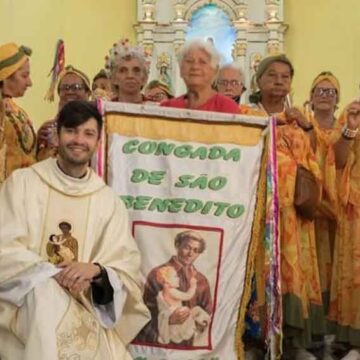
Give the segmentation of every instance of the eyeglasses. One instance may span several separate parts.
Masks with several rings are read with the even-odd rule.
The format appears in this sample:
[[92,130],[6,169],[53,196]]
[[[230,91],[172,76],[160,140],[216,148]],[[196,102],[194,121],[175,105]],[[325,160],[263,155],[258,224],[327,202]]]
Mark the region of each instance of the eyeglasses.
[[60,91],[70,91],[70,90],[75,92],[76,91],[81,91],[85,89],[85,86],[83,84],[75,83],[73,84],[64,84],[60,86]]
[[335,97],[337,94],[337,90],[334,88],[323,88],[319,87],[321,88],[316,88],[314,91],[314,95],[322,97]]
[[242,85],[242,83],[240,81],[236,80],[218,80],[217,83],[218,85],[223,86],[225,87],[229,85],[233,86],[233,87]]
[[152,101],[159,102],[163,100],[168,98],[167,94],[164,92],[160,92],[152,95],[147,96],[148,100]]

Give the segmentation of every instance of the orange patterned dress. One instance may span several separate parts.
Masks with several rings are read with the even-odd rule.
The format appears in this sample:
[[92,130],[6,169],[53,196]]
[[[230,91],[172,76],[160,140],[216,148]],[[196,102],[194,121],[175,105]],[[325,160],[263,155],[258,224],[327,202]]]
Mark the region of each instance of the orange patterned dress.
[[321,288],[324,302],[327,308],[329,300],[333,259],[333,254],[339,210],[337,187],[337,177],[334,146],[341,136],[341,128],[343,124],[338,121],[333,128],[325,129],[320,127],[319,124],[313,116],[308,117],[313,124],[316,137],[316,160],[320,168],[322,177],[322,196],[321,201],[315,221],[315,230]]
[[331,330],[336,334],[337,341],[348,343],[354,347],[360,347],[360,134],[355,139],[351,141],[351,147],[346,166],[338,175],[339,209],[339,220],[336,234],[330,300],[329,319],[332,326]]
[[[311,334],[322,334],[325,330],[325,323],[317,259],[314,222],[302,218],[297,214],[293,204],[295,188],[297,165],[302,165],[313,173],[320,183],[321,179],[321,173],[314,154],[311,147],[310,140],[306,134],[297,124],[278,125],[276,133],[277,139],[277,153],[279,184],[280,223],[281,255],[281,281],[283,300],[283,312],[285,337],[292,337],[294,346],[308,347],[311,342]],[[242,107],[242,114],[258,116],[268,116],[261,108]],[[257,269],[257,277],[261,276],[261,270]],[[280,118],[285,114],[278,114]]]
[[11,99],[7,98],[4,99],[5,107],[5,114],[3,120],[3,130],[4,132],[3,141],[1,145],[2,149],[5,149],[5,162],[2,177],[6,178],[16,169],[26,167],[32,165],[36,160],[36,134],[29,118],[25,111],[15,104],[15,102]]

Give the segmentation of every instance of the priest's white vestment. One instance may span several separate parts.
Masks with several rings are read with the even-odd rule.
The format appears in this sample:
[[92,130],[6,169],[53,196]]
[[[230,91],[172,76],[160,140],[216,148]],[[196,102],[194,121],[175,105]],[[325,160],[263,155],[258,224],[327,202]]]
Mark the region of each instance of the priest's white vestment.
[[[149,320],[149,313],[143,302],[139,276],[140,258],[139,251],[130,233],[126,209],[110,188],[90,169],[84,178],[78,179],[68,176],[61,171],[54,159],[48,159],[25,169],[15,171],[0,188],[0,356],[1,360],[110,359],[125,360],[132,359],[125,347]],[[105,267],[114,293],[112,301],[105,305],[96,304],[92,297],[91,289],[79,294],[72,294],[60,286],[53,277],[59,271],[53,260],[63,261],[67,256],[80,262],[98,263]],[[64,234],[64,222],[70,231]],[[66,246],[73,243],[77,246]]]

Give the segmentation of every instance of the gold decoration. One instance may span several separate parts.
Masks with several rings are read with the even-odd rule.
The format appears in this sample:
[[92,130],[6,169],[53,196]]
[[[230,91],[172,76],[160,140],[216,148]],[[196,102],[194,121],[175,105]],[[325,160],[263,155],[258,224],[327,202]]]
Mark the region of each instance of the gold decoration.
[[173,20],[180,22],[185,20],[184,17],[185,10],[185,6],[183,2],[183,1],[179,0],[181,1],[178,0],[174,7],[175,11],[175,19]]
[[276,54],[280,52],[280,44],[278,40],[269,40],[267,44],[267,50],[269,54]]
[[152,43],[143,43],[142,48],[143,46],[144,52],[147,56],[152,56],[154,47],[154,44]]
[[262,56],[260,53],[253,53],[250,58],[250,70],[252,74],[250,83],[250,87],[251,93],[254,93],[259,90],[257,84],[256,77],[256,73],[259,65],[263,57]]
[[275,22],[279,21],[279,7],[277,2],[273,0],[268,0],[266,6],[267,12],[267,16],[268,22]]
[[162,69],[160,68],[165,67],[169,68],[170,66],[171,61],[170,56],[168,53],[163,52],[158,56],[157,63],[157,69]]
[[247,13],[248,5],[245,3],[241,2],[240,4],[236,6],[236,10],[238,18],[237,17],[237,21],[242,22],[248,22]]
[[233,58],[235,59],[239,57],[244,56],[246,55],[247,47],[247,43],[243,41],[241,42],[236,42],[234,47],[232,53]]

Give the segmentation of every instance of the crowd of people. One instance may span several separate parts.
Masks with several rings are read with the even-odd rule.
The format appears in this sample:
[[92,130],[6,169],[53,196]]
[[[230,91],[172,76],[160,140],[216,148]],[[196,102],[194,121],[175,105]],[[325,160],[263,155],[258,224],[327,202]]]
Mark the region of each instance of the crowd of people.
[[[149,61],[141,47],[134,46],[122,39],[110,50],[105,66],[93,79],[92,83],[84,72],[70,65],[66,66],[59,76],[57,87],[59,98],[58,111],[51,120],[44,121],[36,134],[28,114],[13,100],[22,97],[32,84],[30,73],[31,49],[11,43],[0,46],[0,258],[0,310],[5,302],[26,304],[19,336],[11,340],[5,324],[0,325],[0,349],[7,349],[12,355],[0,350],[1,359],[28,359],[40,349],[44,336],[28,325],[32,318],[42,323],[41,309],[45,295],[54,292],[56,283],[67,290],[66,296],[55,289],[63,308],[70,297],[79,298],[83,308],[73,308],[82,316],[90,316],[90,301],[80,294],[91,287],[93,304],[100,318],[98,331],[102,340],[103,351],[111,351],[106,344],[121,344],[122,349],[130,338],[102,332],[116,326],[109,309],[99,310],[103,304],[116,303],[124,309],[120,320],[116,316],[116,321],[133,329],[132,337],[145,325],[149,315],[141,300],[138,251],[128,232],[126,211],[120,202],[112,198],[106,187],[87,166],[98,142],[102,124],[95,107],[87,102],[99,98],[119,102],[258,116],[276,118],[276,148],[278,167],[281,255],[281,281],[283,307],[284,359],[306,360],[319,358],[353,360],[360,358],[360,99],[354,100],[338,111],[341,89],[338,79],[329,71],[321,72],[309,87],[309,96],[301,107],[292,106],[290,99],[291,86],[295,71],[291,61],[283,54],[270,55],[262,60],[255,75],[257,90],[251,95],[248,105],[241,98],[246,89],[243,70],[235,63],[221,66],[221,56],[210,42],[197,40],[186,42],[179,54],[180,75],[186,86],[186,93],[176,97],[168,84],[157,78],[148,83]],[[72,261],[61,261],[59,273],[49,268],[47,274],[55,279],[46,289],[44,285],[25,302],[23,289],[19,295],[7,295],[19,273],[20,279],[32,276],[40,283],[42,278],[34,267],[44,255],[42,236],[31,227],[50,228],[50,210],[56,213],[56,201],[63,202],[70,208],[82,203],[86,197],[104,207],[112,203],[112,211],[106,210],[102,219],[93,219],[94,223],[85,232],[93,228],[93,241],[88,250],[72,256]],[[249,304],[244,338],[247,359],[264,359],[262,312],[264,304],[263,268],[258,260],[252,284],[253,293]],[[300,211],[295,202],[297,181],[301,170],[311,175],[319,190],[311,216]],[[99,245],[106,233],[119,232],[124,244],[118,244],[110,254],[106,254],[106,245]],[[54,309],[55,319],[46,328],[54,332],[57,317],[65,313]],[[12,320],[12,308],[7,310],[8,327]],[[122,221],[111,223],[116,213]],[[66,199],[52,193],[56,188]],[[29,346],[21,345],[21,339],[27,339]],[[185,294],[190,288],[178,288]],[[52,358],[50,349],[46,358]]]

